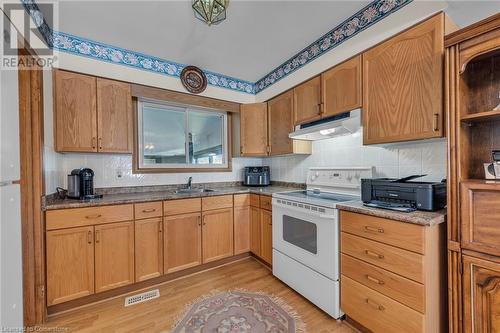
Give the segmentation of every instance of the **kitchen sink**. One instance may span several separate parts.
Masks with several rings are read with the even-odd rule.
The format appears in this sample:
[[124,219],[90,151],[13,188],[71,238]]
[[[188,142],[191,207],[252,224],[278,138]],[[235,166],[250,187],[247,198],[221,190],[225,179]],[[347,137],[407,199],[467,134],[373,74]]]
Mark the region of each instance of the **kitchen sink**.
[[196,188],[188,189],[190,188],[187,188],[183,189],[179,189],[174,192],[177,194],[187,194],[204,193],[215,192],[215,190],[211,189]]

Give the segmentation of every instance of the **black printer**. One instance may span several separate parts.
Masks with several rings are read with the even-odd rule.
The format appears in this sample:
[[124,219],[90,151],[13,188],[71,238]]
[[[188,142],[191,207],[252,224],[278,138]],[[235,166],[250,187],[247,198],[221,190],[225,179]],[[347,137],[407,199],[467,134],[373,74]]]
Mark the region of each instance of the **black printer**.
[[405,212],[410,212],[416,210],[435,211],[446,207],[446,182],[425,182],[411,181],[426,175],[414,175],[405,178],[397,179],[388,178],[366,179],[361,179],[361,198],[365,206],[388,209]]

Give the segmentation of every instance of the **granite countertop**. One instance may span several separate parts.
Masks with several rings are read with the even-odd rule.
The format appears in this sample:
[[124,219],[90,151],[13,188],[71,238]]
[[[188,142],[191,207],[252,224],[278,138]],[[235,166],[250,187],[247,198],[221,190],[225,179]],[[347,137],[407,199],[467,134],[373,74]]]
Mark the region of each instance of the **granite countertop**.
[[344,202],[337,204],[337,208],[347,211],[395,220],[403,222],[427,226],[437,225],[446,221],[446,208],[435,212],[420,211],[416,211],[408,213],[364,206],[361,201],[350,201],[348,202]]
[[238,185],[234,186],[228,186],[218,187],[214,185],[214,187],[206,186],[215,191],[211,192],[191,193],[175,193],[175,188],[168,188],[164,190],[155,189],[151,191],[147,191],[124,193],[116,193],[110,192],[103,194],[103,198],[90,200],[60,199],[57,195],[50,195],[45,198],[43,205],[43,210],[48,210],[89,207],[109,205],[135,203],[155,201],[213,196],[248,193],[267,195],[271,196],[273,193],[291,191],[301,188],[297,186],[272,185],[264,187],[251,187]]

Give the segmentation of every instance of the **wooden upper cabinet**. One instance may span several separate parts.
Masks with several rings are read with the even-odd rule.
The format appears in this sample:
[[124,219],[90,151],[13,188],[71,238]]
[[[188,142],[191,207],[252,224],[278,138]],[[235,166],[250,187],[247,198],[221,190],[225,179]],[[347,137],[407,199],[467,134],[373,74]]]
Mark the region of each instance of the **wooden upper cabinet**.
[[240,110],[240,120],[241,124],[240,129],[240,152],[242,156],[266,156],[268,153],[268,116],[267,103],[255,103],[251,104],[242,104]]
[[97,137],[96,84],[96,78],[92,76],[58,70],[54,70],[54,98],[55,150],[59,152],[97,152]]
[[54,70],[54,86],[55,150],[59,152],[92,152],[115,153],[131,153],[133,142],[133,130],[131,89],[129,84],[117,81],[61,70]]
[[144,219],[135,221],[135,281],[137,282],[149,279],[163,275],[163,223],[161,217],[156,217],[154,218]]
[[351,59],[332,68],[321,75],[321,81],[322,89],[321,93],[322,111],[322,116],[327,117],[350,111],[362,107],[362,73],[361,54]]
[[130,85],[126,83],[105,79],[97,78],[97,109],[98,149],[100,152],[117,153],[132,153],[133,126],[131,106],[132,101]]
[[46,252],[47,274],[47,305],[53,305],[75,299],[81,297],[90,295],[94,293],[94,226],[50,231],[46,232]]
[[288,137],[289,133],[293,131],[293,89],[268,101],[268,114],[270,155],[280,155],[293,153],[293,141]]
[[134,221],[124,222],[100,225],[95,226],[95,287],[97,293],[130,284],[134,282]]
[[463,332],[468,333],[489,333],[500,332],[500,262],[493,262],[473,257],[465,256],[463,258],[464,272],[463,277],[464,293],[463,297],[464,299],[463,310],[464,308]]
[[406,31],[376,46],[363,54],[363,100],[364,144],[370,144],[383,143],[441,137],[443,133],[443,65],[444,43],[444,17],[441,13]]
[[295,125],[320,119],[322,111],[321,104],[321,77],[318,76],[306,82],[301,84],[293,89],[293,95],[294,123]]
[[202,221],[202,237],[203,259],[203,263],[206,263],[232,256],[234,252],[233,245],[233,207],[203,212]]
[[173,216],[164,217],[164,269],[165,273],[170,273],[196,266],[202,264],[202,252],[201,245],[202,239],[201,213],[191,213]]

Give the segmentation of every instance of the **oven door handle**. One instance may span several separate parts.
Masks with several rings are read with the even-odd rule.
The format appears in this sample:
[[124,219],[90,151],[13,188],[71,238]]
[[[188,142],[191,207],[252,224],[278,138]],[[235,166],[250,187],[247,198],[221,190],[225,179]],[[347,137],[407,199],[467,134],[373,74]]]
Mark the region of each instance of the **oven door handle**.
[[316,216],[322,219],[332,219],[334,220],[338,218],[334,215],[318,215]]

